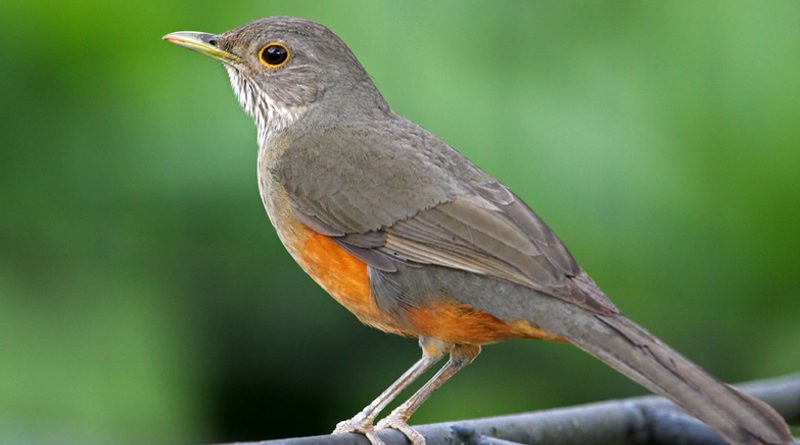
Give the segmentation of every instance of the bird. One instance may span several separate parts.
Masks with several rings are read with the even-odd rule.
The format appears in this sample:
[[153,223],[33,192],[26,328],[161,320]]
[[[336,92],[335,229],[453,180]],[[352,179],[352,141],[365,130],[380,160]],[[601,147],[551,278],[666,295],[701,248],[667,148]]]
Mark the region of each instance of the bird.
[[[669,399],[735,445],[786,444],[793,441],[784,419],[766,404],[716,379],[628,318],[593,281],[551,229],[519,196],[435,135],[392,110],[361,63],[339,36],[322,24],[296,17],[274,16],[252,21],[221,34],[183,31],[167,34],[162,39],[214,58],[223,64],[238,102],[256,124],[258,145],[257,172],[260,197],[281,242],[301,268],[337,301],[368,326],[418,340],[422,357],[362,411],[337,424],[333,433],[362,433],[374,445],[383,444],[376,432],[384,428],[398,429],[415,445],[423,445],[426,439],[407,423],[409,418],[434,391],[476,358],[484,345],[517,338],[559,341],[577,346],[651,391]],[[404,390],[446,356],[448,361],[408,399],[375,424],[381,411]]]

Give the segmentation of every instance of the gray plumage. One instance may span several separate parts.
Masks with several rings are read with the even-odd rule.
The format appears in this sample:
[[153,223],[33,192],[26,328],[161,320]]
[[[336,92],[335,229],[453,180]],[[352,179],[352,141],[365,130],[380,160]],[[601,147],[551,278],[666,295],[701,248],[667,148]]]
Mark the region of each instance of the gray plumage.
[[[276,220],[276,212],[289,212],[291,217],[316,232],[332,238],[367,264],[371,296],[379,309],[401,325],[414,308],[420,308],[445,296],[510,324],[520,321],[573,343],[654,392],[669,398],[736,444],[786,444],[792,441],[785,423],[771,408],[715,379],[624,316],[576,263],[571,254],[545,223],[514,194],[437,137],[392,111],[350,49],[332,32],[320,24],[291,17],[272,17],[255,21],[219,36],[202,35],[202,44],[191,41],[185,44],[224,61],[234,90],[243,108],[254,118],[259,132],[259,181],[264,202],[285,243],[289,239],[287,222]],[[265,66],[258,59],[259,50],[274,41],[291,49],[291,60],[276,70]],[[478,349],[466,343],[461,351],[472,351],[471,360]],[[365,424],[360,431],[370,433],[371,421]]]

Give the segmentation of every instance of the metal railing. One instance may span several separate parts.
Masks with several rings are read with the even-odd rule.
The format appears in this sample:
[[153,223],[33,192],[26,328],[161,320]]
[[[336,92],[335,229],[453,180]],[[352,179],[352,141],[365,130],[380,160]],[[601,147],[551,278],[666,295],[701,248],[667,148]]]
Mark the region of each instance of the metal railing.
[[[698,420],[684,413],[669,401],[659,397],[647,396],[511,415],[414,426],[425,437],[428,445],[510,445],[519,444],[542,445],[639,445],[648,444],[727,445],[723,439]],[[800,373],[782,377],[745,383],[737,386],[771,405],[792,425],[800,425]],[[243,443],[237,445],[370,445],[365,436],[356,434],[314,436]],[[408,440],[396,430],[380,430],[378,434],[387,445],[408,445]]]

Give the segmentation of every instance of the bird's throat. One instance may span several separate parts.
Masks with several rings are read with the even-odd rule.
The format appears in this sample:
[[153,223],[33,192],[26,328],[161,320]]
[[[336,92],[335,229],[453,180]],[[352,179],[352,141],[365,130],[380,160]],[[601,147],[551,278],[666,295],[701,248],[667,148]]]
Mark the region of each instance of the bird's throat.
[[258,131],[258,144],[263,149],[269,145],[269,140],[296,122],[306,111],[306,106],[290,106],[274,100],[254,82],[243,75],[234,67],[226,66],[232,88],[243,110],[253,118]]

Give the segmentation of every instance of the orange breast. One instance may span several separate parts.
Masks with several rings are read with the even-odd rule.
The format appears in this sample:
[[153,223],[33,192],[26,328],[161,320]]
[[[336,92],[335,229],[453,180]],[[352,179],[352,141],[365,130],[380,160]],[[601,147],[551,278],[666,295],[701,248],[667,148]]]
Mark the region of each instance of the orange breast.
[[403,328],[398,321],[390,318],[389,314],[380,310],[372,297],[366,264],[354,256],[329,237],[315,232],[297,222],[293,225],[294,239],[287,246],[302,268],[335,299],[366,324],[388,332],[408,336],[417,336]]
[[511,338],[530,338],[560,340],[559,338],[521,321],[508,323],[447,296],[431,295],[421,307],[409,309],[408,316],[400,320],[379,308],[371,294],[367,265],[344,249],[330,237],[317,233],[292,218],[291,224],[283,227],[283,239],[290,252],[304,270],[335,299],[366,324],[384,331],[411,337],[426,336],[434,337],[451,343],[480,345]]

